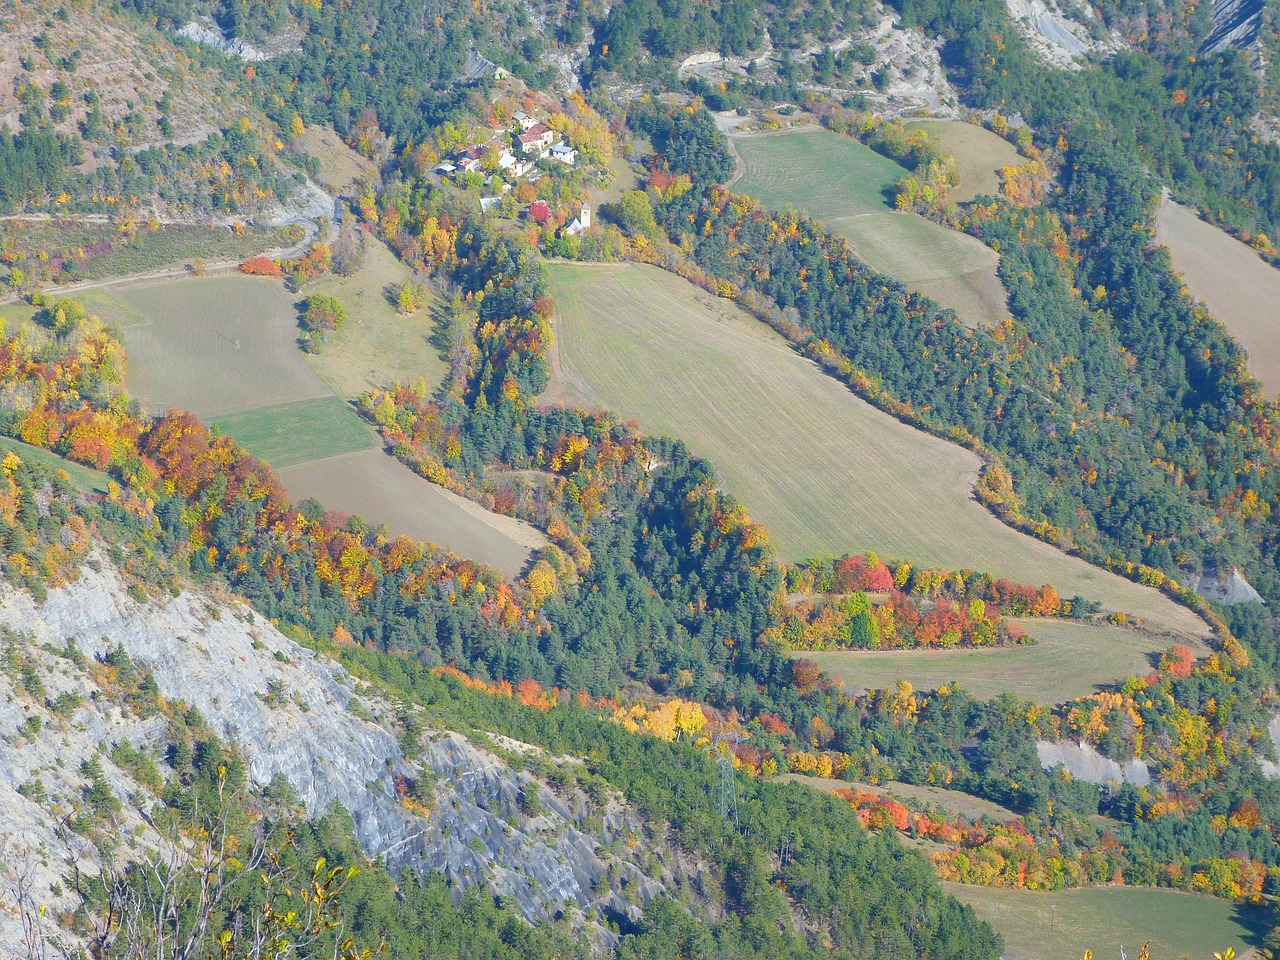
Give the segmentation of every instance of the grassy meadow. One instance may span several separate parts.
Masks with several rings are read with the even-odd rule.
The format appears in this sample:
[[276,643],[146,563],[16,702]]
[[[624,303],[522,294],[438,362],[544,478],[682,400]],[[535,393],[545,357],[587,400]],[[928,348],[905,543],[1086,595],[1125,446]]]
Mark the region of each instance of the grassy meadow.
[[352,400],[374,387],[386,387],[395,382],[409,383],[418,376],[424,377],[430,390],[436,388],[448,369],[432,342],[438,301],[431,297],[414,316],[400,317],[387,296],[388,289],[409,277],[410,271],[383,242],[367,234],[364,241],[365,258],[362,268],[350,277],[327,275],[305,286],[301,296],[323,293],[336,297],[346,309],[347,321],[343,329],[332,334],[322,352],[306,358],[314,370],[340,396]]
[[1169,249],[1175,269],[1180,272],[1191,295],[1205,303],[1214,316],[1247,351],[1250,373],[1262,383],[1267,396],[1273,399],[1280,395],[1280,321],[1273,306],[1280,301],[1280,271],[1263,260],[1249,247],[1218,228],[1202,220],[1190,209],[1165,199],[1159,209],[1157,220],[1157,239]]
[[213,418],[210,423],[232,437],[249,452],[278,469],[377,447],[377,439],[373,431],[345,401],[335,395],[316,399],[307,399],[263,407]]
[[878,271],[897,278],[907,286],[953,309],[969,325],[997,323],[1009,316],[1004,289],[996,273],[998,255],[976,239],[938,225],[920,216],[894,210],[893,189],[906,170],[855,140],[818,128],[793,132],[739,137],[732,140],[741,163],[741,174],[730,187],[776,209],[795,208],[826,224],[828,229],[848,240],[859,258]]
[[109,478],[105,473],[65,459],[47,450],[7,437],[0,437],[0,451],[12,451],[28,463],[38,465],[52,471],[62,470],[66,472],[73,486],[83,493],[107,494]]
[[[87,308],[120,326],[128,353],[127,387],[153,415],[175,406],[196,413],[276,468],[292,498],[316,497],[329,509],[362,516],[370,525],[386,524],[390,532],[430,542],[515,574],[525,565],[531,549],[545,541],[533,527],[494,515],[421,479],[378,447],[376,436],[339,393],[358,394],[383,354],[389,371],[411,367],[427,348],[411,346],[399,319],[380,315],[372,291],[366,293],[371,309],[357,296],[347,300],[349,329],[357,335],[328,344],[316,371],[297,345],[297,299],[277,281],[231,275],[218,278],[186,278],[148,285],[86,292]],[[334,278],[330,289],[356,290],[355,282]],[[344,344],[353,345],[351,366],[343,371]],[[429,320],[418,320],[424,344]],[[372,269],[367,284],[381,284]]]
[[1167,889],[1131,888],[1093,888],[1050,893],[943,883],[947,891],[972,906],[980,918],[988,921],[1005,938],[1005,956],[1012,960],[1060,960],[1083,957],[1088,949],[1098,958],[1119,958],[1123,947],[1128,957],[1136,957],[1143,944],[1149,942],[1153,960],[1209,960],[1217,952],[1233,946],[1239,959],[1252,955],[1265,933],[1265,919],[1256,908]]
[[994,195],[999,192],[1000,184],[996,171],[1003,167],[1024,162],[1014,146],[1004,139],[977,124],[948,120],[911,121],[907,126],[910,130],[923,130],[942,144],[943,150],[954,157],[960,181],[949,197],[957,202],[968,202],[981,195]]
[[[640,265],[551,265],[551,290],[557,305],[552,385],[543,400],[593,408],[605,407],[637,420],[644,431],[680,437],[715,465],[724,484],[766,528],[784,559],[867,550],[951,569],[980,569],[1023,582],[1054,584],[1065,597],[1078,594],[1143,618],[1148,630],[1119,634],[1145,651],[1164,650],[1173,640],[1207,636],[1203,622],[1159,593],[1110,574],[1004,525],[973,499],[979,460],[967,451],[905,425],[869,405],[793,351],[780,336],[739,309],[664,271]],[[1031,635],[1046,637],[1068,671],[1087,674],[1087,687],[1123,674],[1114,661],[1091,656],[1097,633],[1072,633],[1069,640],[1051,635],[1065,624],[1032,622]],[[1126,667],[1141,661],[1141,653],[1128,653],[1122,661]],[[1052,677],[1044,681],[1059,699]]]
[[[1149,673],[1154,666],[1154,659],[1169,643],[1144,631],[1107,625],[1079,624],[1068,621],[1027,619],[1018,621],[1035,640],[1034,644],[981,649],[807,652],[795,654],[815,660],[825,671],[844,680],[850,692],[888,688],[905,679],[918,689],[932,689],[956,682],[977,697],[990,698],[1007,691],[1039,703],[1053,704],[1097,692],[1100,685],[1118,678]],[[1207,655],[1209,649],[1199,642],[1193,647],[1199,655]]]

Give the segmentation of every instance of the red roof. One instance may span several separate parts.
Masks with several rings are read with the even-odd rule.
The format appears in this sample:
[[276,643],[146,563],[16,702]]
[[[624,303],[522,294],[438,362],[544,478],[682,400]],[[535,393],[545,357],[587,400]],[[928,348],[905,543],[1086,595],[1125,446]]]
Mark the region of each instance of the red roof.
[[518,136],[519,141],[523,144],[530,143],[542,139],[544,135],[550,132],[549,128],[542,124],[536,124],[527,131]]
[[544,224],[550,219],[550,209],[546,200],[537,200],[529,205],[529,217],[535,222],[539,224]]

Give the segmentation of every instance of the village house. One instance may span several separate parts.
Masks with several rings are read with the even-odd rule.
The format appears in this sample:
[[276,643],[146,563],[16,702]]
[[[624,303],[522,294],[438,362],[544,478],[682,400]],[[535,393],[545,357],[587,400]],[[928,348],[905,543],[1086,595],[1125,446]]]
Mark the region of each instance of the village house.
[[555,144],[550,149],[550,156],[554,159],[569,165],[575,164],[578,156],[576,149],[566,144]]
[[520,125],[522,132],[526,132],[532,127],[538,124],[537,119],[527,113],[521,111],[514,114],[514,120]]
[[538,123],[516,136],[516,141],[522,153],[527,156],[543,156],[556,140],[556,134],[545,125]]
[[499,170],[516,177],[522,177],[526,175],[532,167],[529,161],[520,158],[509,152],[504,152],[500,158],[499,163]]
[[483,155],[482,149],[477,146],[460,149],[454,156],[454,162],[458,168],[465,172],[471,172],[479,169]]

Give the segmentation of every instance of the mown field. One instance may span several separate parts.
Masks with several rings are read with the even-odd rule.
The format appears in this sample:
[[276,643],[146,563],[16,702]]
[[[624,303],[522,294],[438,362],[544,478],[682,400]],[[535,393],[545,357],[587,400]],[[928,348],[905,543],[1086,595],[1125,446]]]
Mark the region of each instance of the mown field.
[[1265,262],[1249,247],[1218,228],[1201,220],[1194,212],[1166,198],[1159,208],[1157,220],[1157,239],[1169,249],[1175,267],[1181,274],[1192,295],[1205,303],[1212,313],[1248,352],[1250,373],[1261,382],[1267,395],[1274,398],[1280,393],[1280,318],[1274,306],[1280,302],[1280,271]]
[[854,140],[820,129],[807,129],[796,132],[738,137],[732,141],[741,163],[741,176],[730,185],[732,190],[754,197],[766,206],[778,209],[795,208],[826,224],[829,230],[846,238],[860,258],[876,270],[901,280],[907,287],[931,297],[954,310],[966,324],[996,323],[1009,316],[1004,289],[996,273],[998,255],[978,240],[935,224],[917,215],[894,210],[893,188],[906,169]]
[[[1097,692],[1099,684],[1122,677],[1147,674],[1154,667],[1153,654],[1166,646],[1145,632],[1106,625],[1078,624],[1067,621],[1026,619],[1019,622],[1035,640],[1034,644],[982,649],[867,651],[844,651],[796,654],[814,659],[825,671],[844,680],[849,691],[890,688],[903,678],[920,690],[957,682],[976,697],[989,698],[1008,691],[1039,703],[1052,704]],[[1194,646],[1198,654],[1205,655],[1209,650],[1201,644]]]
[[377,447],[376,435],[342,398],[331,396],[300,400],[214,417],[209,421],[224,433],[234,437],[245,449],[278,469]]
[[[88,309],[120,324],[128,354],[127,386],[149,412],[161,413],[173,406],[193,411],[276,468],[293,498],[316,497],[329,509],[361,516],[372,525],[386,524],[390,532],[428,541],[515,574],[524,566],[531,548],[545,542],[537,530],[508,518],[498,517],[425,481],[379,449],[375,434],[309,364],[297,344],[297,299],[275,281],[234,276],[183,280],[88,293]],[[380,333],[390,368],[405,361],[394,335]],[[348,303],[348,324],[381,324],[381,319],[369,318],[358,299]],[[345,384],[356,385],[368,371],[357,363]],[[372,363],[376,348],[365,345],[363,358]],[[338,355],[340,342],[327,346]]]
[[[646,432],[678,436],[715,465],[726,488],[766,527],[784,559],[867,550],[951,569],[972,568],[1035,584],[1053,583],[1064,596],[1078,594],[1145,619],[1150,630],[1131,634],[1147,652],[1166,648],[1172,634],[1184,638],[1208,634],[1201,620],[1156,592],[1116,577],[1003,525],[972,498],[979,460],[967,451],[907,426],[875,409],[792,351],[781,337],[732,305],[654,267],[554,264],[549,272],[556,305],[553,383],[544,400],[611,409],[636,420]],[[1093,634],[1078,633],[1063,667],[1090,673],[1090,683],[1116,678],[1115,664],[1095,658]],[[1046,624],[1033,624],[1033,636],[1044,632]]]
[[1083,957],[1088,949],[1098,958],[1120,958],[1122,947],[1128,957],[1136,957],[1144,943],[1151,943],[1151,956],[1159,960],[1182,958],[1210,960],[1214,953],[1232,947],[1240,959],[1251,955],[1265,933],[1265,919],[1256,908],[1172,890],[1132,888],[1096,888],[1048,893],[944,883],[945,890],[970,905],[1005,938],[1005,956],[1013,960],[1060,960]]
[[999,193],[1000,185],[996,171],[1004,166],[1015,165],[1024,161],[1012,144],[983,127],[962,121],[940,120],[927,120],[908,123],[908,129],[921,129],[940,142],[946,152],[954,157],[960,181],[949,197],[957,202],[968,202],[980,195]]

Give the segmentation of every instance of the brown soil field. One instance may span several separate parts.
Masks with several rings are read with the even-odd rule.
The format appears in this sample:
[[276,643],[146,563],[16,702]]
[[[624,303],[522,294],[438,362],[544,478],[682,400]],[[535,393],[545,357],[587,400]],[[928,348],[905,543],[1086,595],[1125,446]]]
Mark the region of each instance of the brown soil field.
[[551,265],[551,290],[556,303],[553,384],[545,400],[607,408],[638,421],[644,431],[678,437],[713,464],[724,485],[767,530],[784,559],[870,550],[948,569],[978,569],[1019,581],[1054,585],[1065,597],[1077,594],[1143,618],[1153,634],[1145,640],[1150,650],[1166,645],[1165,631],[1184,637],[1206,637],[1208,629],[1194,614],[1155,591],[1113,575],[1004,525],[973,499],[979,459],[964,449],[905,425],[863,401],[792,350],[780,336],[733,305],[657,268],[628,265]]
[[518,520],[492,513],[475,504],[417,476],[407,466],[375,449],[288,467],[278,472],[293,498],[313,497],[329,508],[361,516],[372,524],[385,523],[392,534],[402,534],[443,547],[464,556],[476,557],[509,575],[519,574],[529,558],[530,550],[546,545],[546,538],[535,528]]
[[1280,271],[1264,261],[1249,247],[1218,228],[1201,220],[1195,212],[1166,198],[1160,206],[1157,221],[1157,239],[1169,249],[1174,264],[1192,295],[1202,301],[1248,353],[1250,373],[1262,383],[1267,396],[1274,399],[1280,392],[1280,301]]

